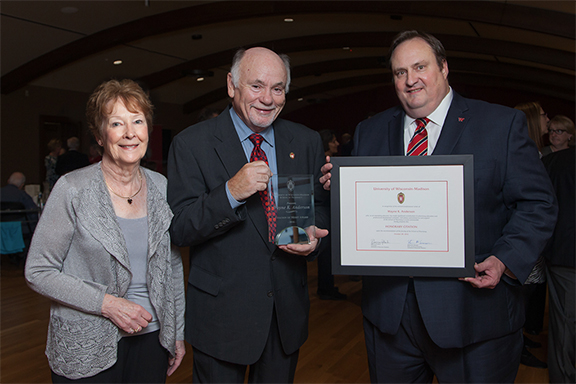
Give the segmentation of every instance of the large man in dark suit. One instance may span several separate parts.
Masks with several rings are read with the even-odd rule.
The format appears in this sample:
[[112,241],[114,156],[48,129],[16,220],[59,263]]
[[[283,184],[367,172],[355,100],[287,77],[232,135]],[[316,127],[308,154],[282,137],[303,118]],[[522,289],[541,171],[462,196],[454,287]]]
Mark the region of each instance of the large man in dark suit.
[[[435,373],[440,382],[513,382],[518,369],[522,345],[522,327],[524,319],[521,285],[527,278],[554,226],[557,211],[550,183],[540,162],[536,147],[528,137],[525,116],[512,109],[462,97],[450,89],[445,51],[441,43],[433,36],[415,31],[407,31],[398,35],[391,46],[390,63],[396,92],[402,106],[387,110],[359,124],[355,133],[353,156],[404,156],[416,130],[417,118],[427,118],[427,155],[474,154],[475,199],[474,203],[476,276],[463,279],[411,277],[363,277],[363,301],[364,327],[372,382],[431,382]],[[323,166],[325,188],[329,187],[331,164]]]
[[[306,260],[315,249],[320,237],[326,236],[328,231],[317,229],[309,244],[295,244],[276,246],[269,241],[268,223],[259,192],[265,190],[272,174],[314,174],[318,224],[324,228],[328,212],[322,212],[324,203],[321,199],[325,192],[318,181],[323,160],[323,149],[319,134],[301,125],[276,118],[284,106],[290,78],[288,59],[264,48],[254,48],[236,53],[227,84],[232,106],[217,117],[191,126],[175,137],[170,150],[168,165],[168,200],[173,210],[172,239],[178,246],[190,246],[190,270],[187,293],[186,340],[192,344],[194,353],[193,382],[243,382],[247,366],[250,366],[249,382],[293,382],[299,348],[307,338],[309,305]],[[261,160],[250,162],[251,153],[256,150],[251,138],[255,132],[263,137],[261,148],[265,153],[269,164]]]

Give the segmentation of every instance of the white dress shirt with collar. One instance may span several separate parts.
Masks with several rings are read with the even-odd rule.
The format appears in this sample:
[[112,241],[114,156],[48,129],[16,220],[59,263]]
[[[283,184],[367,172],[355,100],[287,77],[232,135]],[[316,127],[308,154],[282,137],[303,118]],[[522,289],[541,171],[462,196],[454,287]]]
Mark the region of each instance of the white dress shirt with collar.
[[[432,154],[438,140],[445,120],[453,98],[453,92],[451,86],[448,93],[436,109],[426,117],[431,120],[426,127],[428,134],[428,147],[427,156]],[[407,115],[406,116],[404,122],[404,153],[405,153],[416,129],[416,120]]]

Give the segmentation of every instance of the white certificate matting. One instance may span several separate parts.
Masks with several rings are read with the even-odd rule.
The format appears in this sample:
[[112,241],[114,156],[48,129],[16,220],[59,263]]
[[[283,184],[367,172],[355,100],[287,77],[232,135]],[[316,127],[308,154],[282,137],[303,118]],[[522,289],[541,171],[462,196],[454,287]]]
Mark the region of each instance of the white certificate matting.
[[[428,169],[424,175],[419,174],[425,172],[410,172],[404,167],[381,167],[376,171],[370,167],[350,167],[340,169],[340,181],[346,187],[341,189],[341,233],[355,233],[354,241],[343,241],[342,256],[342,265],[371,265],[402,266],[408,265],[431,266],[464,266],[464,260],[461,256],[464,252],[463,236],[464,220],[462,209],[449,208],[462,206],[464,191],[456,186],[462,186],[463,178],[462,166],[433,167],[434,175],[430,175]],[[437,252],[445,253],[440,261],[433,255]],[[450,234],[449,225],[453,225],[456,232]],[[396,252],[402,252],[402,257],[397,257]],[[355,204],[346,204],[352,200]]]

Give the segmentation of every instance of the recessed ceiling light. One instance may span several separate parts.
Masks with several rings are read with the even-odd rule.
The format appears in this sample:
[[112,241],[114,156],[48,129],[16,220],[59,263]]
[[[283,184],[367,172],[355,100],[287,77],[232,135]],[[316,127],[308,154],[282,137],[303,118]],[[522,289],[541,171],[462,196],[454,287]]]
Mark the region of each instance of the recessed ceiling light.
[[198,77],[196,80],[199,82],[203,81],[206,79],[203,77]]
[[124,62],[121,60],[116,60],[112,63],[115,65],[120,65]]
[[341,49],[346,50],[350,50],[350,47],[344,47]]
[[302,98],[298,98],[297,101],[300,102],[304,101],[305,100],[301,97]]
[[292,22],[295,20],[292,18],[285,18],[284,21],[290,23],[288,22]]
[[67,14],[72,14],[78,12],[78,8],[74,7],[63,7],[62,9],[61,7],[61,12]]

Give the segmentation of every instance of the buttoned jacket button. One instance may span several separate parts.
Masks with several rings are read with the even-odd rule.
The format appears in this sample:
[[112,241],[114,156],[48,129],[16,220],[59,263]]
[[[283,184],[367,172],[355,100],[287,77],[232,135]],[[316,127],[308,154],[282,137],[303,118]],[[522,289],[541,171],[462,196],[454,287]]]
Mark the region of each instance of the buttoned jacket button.
[[268,297],[272,297],[273,296],[273,292],[271,291],[270,290],[267,294]]

